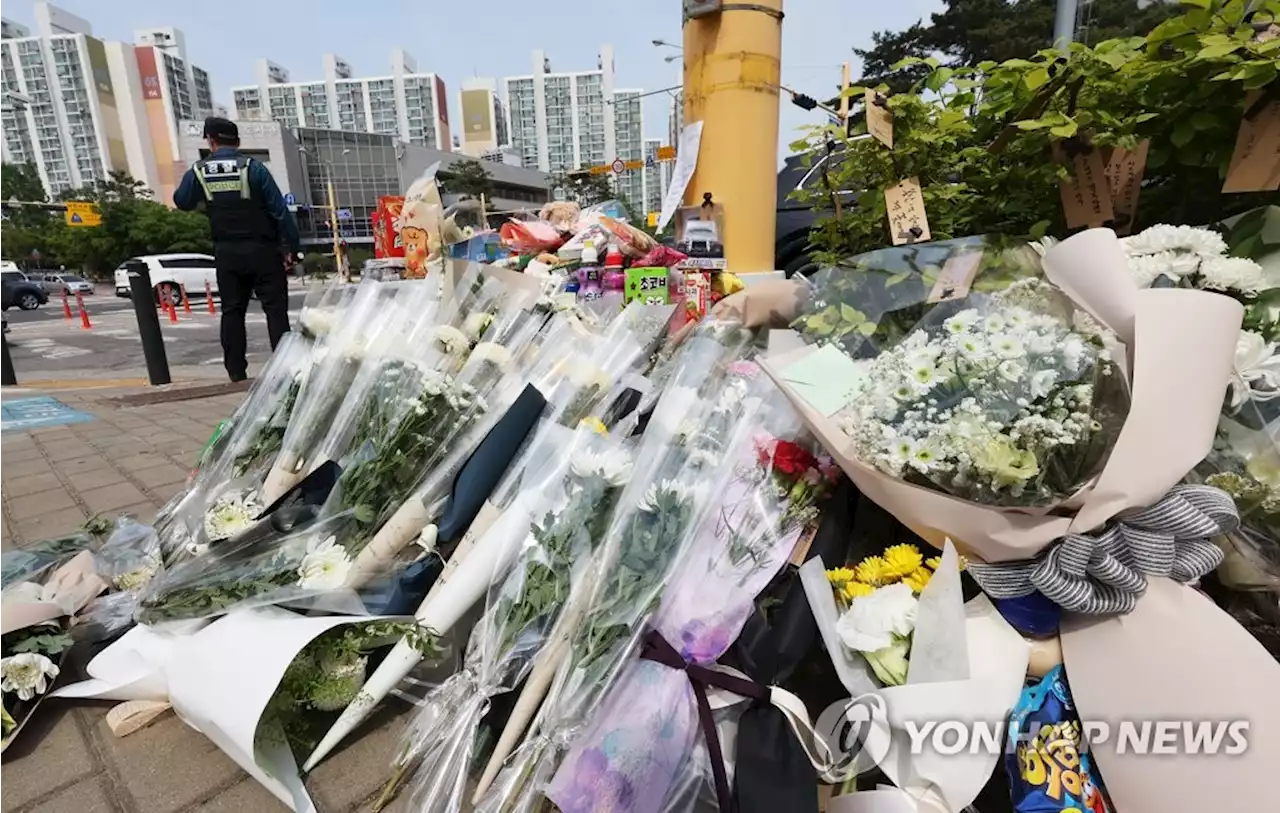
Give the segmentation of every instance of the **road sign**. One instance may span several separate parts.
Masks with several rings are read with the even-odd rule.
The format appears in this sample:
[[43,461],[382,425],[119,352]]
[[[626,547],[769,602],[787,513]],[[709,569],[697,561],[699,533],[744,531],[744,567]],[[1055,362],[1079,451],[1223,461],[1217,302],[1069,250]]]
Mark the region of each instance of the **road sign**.
[[340,220],[348,220],[352,219],[352,214],[351,210],[347,209],[341,209],[341,208],[337,210],[337,218]]
[[613,168],[609,165],[598,165],[590,168],[590,174],[595,175],[601,175],[609,173]]
[[673,146],[659,146],[656,152],[657,159],[660,161],[668,161],[675,160],[676,156],[676,148]]
[[292,193],[286,193],[284,196],[284,201],[287,206],[295,206],[297,202],[296,201],[296,196]]
[[626,163],[620,158],[615,158],[611,165],[612,171],[616,174],[620,174],[626,170]]
[[66,223],[70,226],[85,227],[100,226],[102,221],[101,215],[94,204],[89,202],[69,201],[66,205],[66,209],[64,214]]
[[644,164],[645,168],[652,168],[656,167],[656,161],[654,156],[651,155],[646,157]]

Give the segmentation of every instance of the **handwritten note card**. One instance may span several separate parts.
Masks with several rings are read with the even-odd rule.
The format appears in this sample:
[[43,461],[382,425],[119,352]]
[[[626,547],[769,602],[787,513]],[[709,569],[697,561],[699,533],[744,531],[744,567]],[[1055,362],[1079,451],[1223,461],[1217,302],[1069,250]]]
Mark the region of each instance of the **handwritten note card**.
[[955,299],[961,299],[968,295],[972,283],[978,272],[983,252],[978,250],[953,255],[947,259],[927,299],[927,303],[935,303]]
[[1115,231],[1120,234],[1130,234],[1135,223],[1142,181],[1150,142],[1144,139],[1133,151],[1120,148],[1114,150],[1107,165],[1107,174],[1114,212]]
[[866,371],[835,345],[825,345],[786,367],[782,372],[784,381],[825,417],[830,417],[849,404],[862,390],[866,384]]
[[1106,168],[1099,150],[1091,149],[1087,152],[1073,156],[1069,161],[1065,160],[1065,152],[1060,145],[1054,144],[1054,155],[1056,162],[1069,164],[1070,178],[1059,181],[1060,192],[1066,223],[1069,228],[1101,226],[1115,220],[1110,189],[1106,176]]
[[901,245],[929,241],[931,237],[920,186],[916,177],[903,180],[894,186],[888,187],[884,191],[891,238],[894,245]]
[[893,149],[893,115],[887,104],[886,97],[869,88],[864,95],[864,100],[867,124],[869,134],[889,148]]
[[1229,165],[1227,176],[1222,189],[1222,193],[1235,193],[1280,190],[1280,99],[1273,98],[1261,108],[1256,107],[1262,91],[1255,91],[1245,96],[1245,115],[1241,120],[1233,153]]

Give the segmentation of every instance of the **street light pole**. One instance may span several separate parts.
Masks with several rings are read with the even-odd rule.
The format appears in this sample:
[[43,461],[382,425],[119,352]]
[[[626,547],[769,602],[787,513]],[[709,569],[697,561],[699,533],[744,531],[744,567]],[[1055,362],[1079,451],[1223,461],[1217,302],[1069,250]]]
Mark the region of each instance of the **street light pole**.
[[1077,12],[1077,0],[1057,0],[1055,18],[1053,48],[1065,51],[1074,40]]

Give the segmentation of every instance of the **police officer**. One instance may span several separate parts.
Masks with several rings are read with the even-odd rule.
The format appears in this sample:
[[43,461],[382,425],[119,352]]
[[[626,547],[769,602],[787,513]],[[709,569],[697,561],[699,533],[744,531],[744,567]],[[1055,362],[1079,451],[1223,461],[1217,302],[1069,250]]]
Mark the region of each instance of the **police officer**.
[[203,204],[210,221],[219,291],[222,303],[221,342],[224,353],[224,365],[232,381],[243,381],[247,375],[245,316],[251,293],[256,293],[266,316],[272,349],[289,329],[286,269],[279,250],[282,237],[294,255],[300,250],[297,226],[270,171],[262,163],[240,153],[238,129],[234,122],[217,116],[205,119],[203,134],[212,153],[187,171],[174,194],[174,203],[179,209],[192,210]]

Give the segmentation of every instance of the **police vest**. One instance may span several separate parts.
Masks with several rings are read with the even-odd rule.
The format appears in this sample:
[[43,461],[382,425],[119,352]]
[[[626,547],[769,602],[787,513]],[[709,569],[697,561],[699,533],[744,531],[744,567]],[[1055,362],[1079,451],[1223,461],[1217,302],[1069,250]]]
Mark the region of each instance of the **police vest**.
[[246,242],[277,243],[279,238],[277,221],[266,209],[259,195],[252,189],[249,177],[251,158],[241,155],[231,158],[212,158],[197,162],[193,168],[194,176],[203,191],[213,242]]

